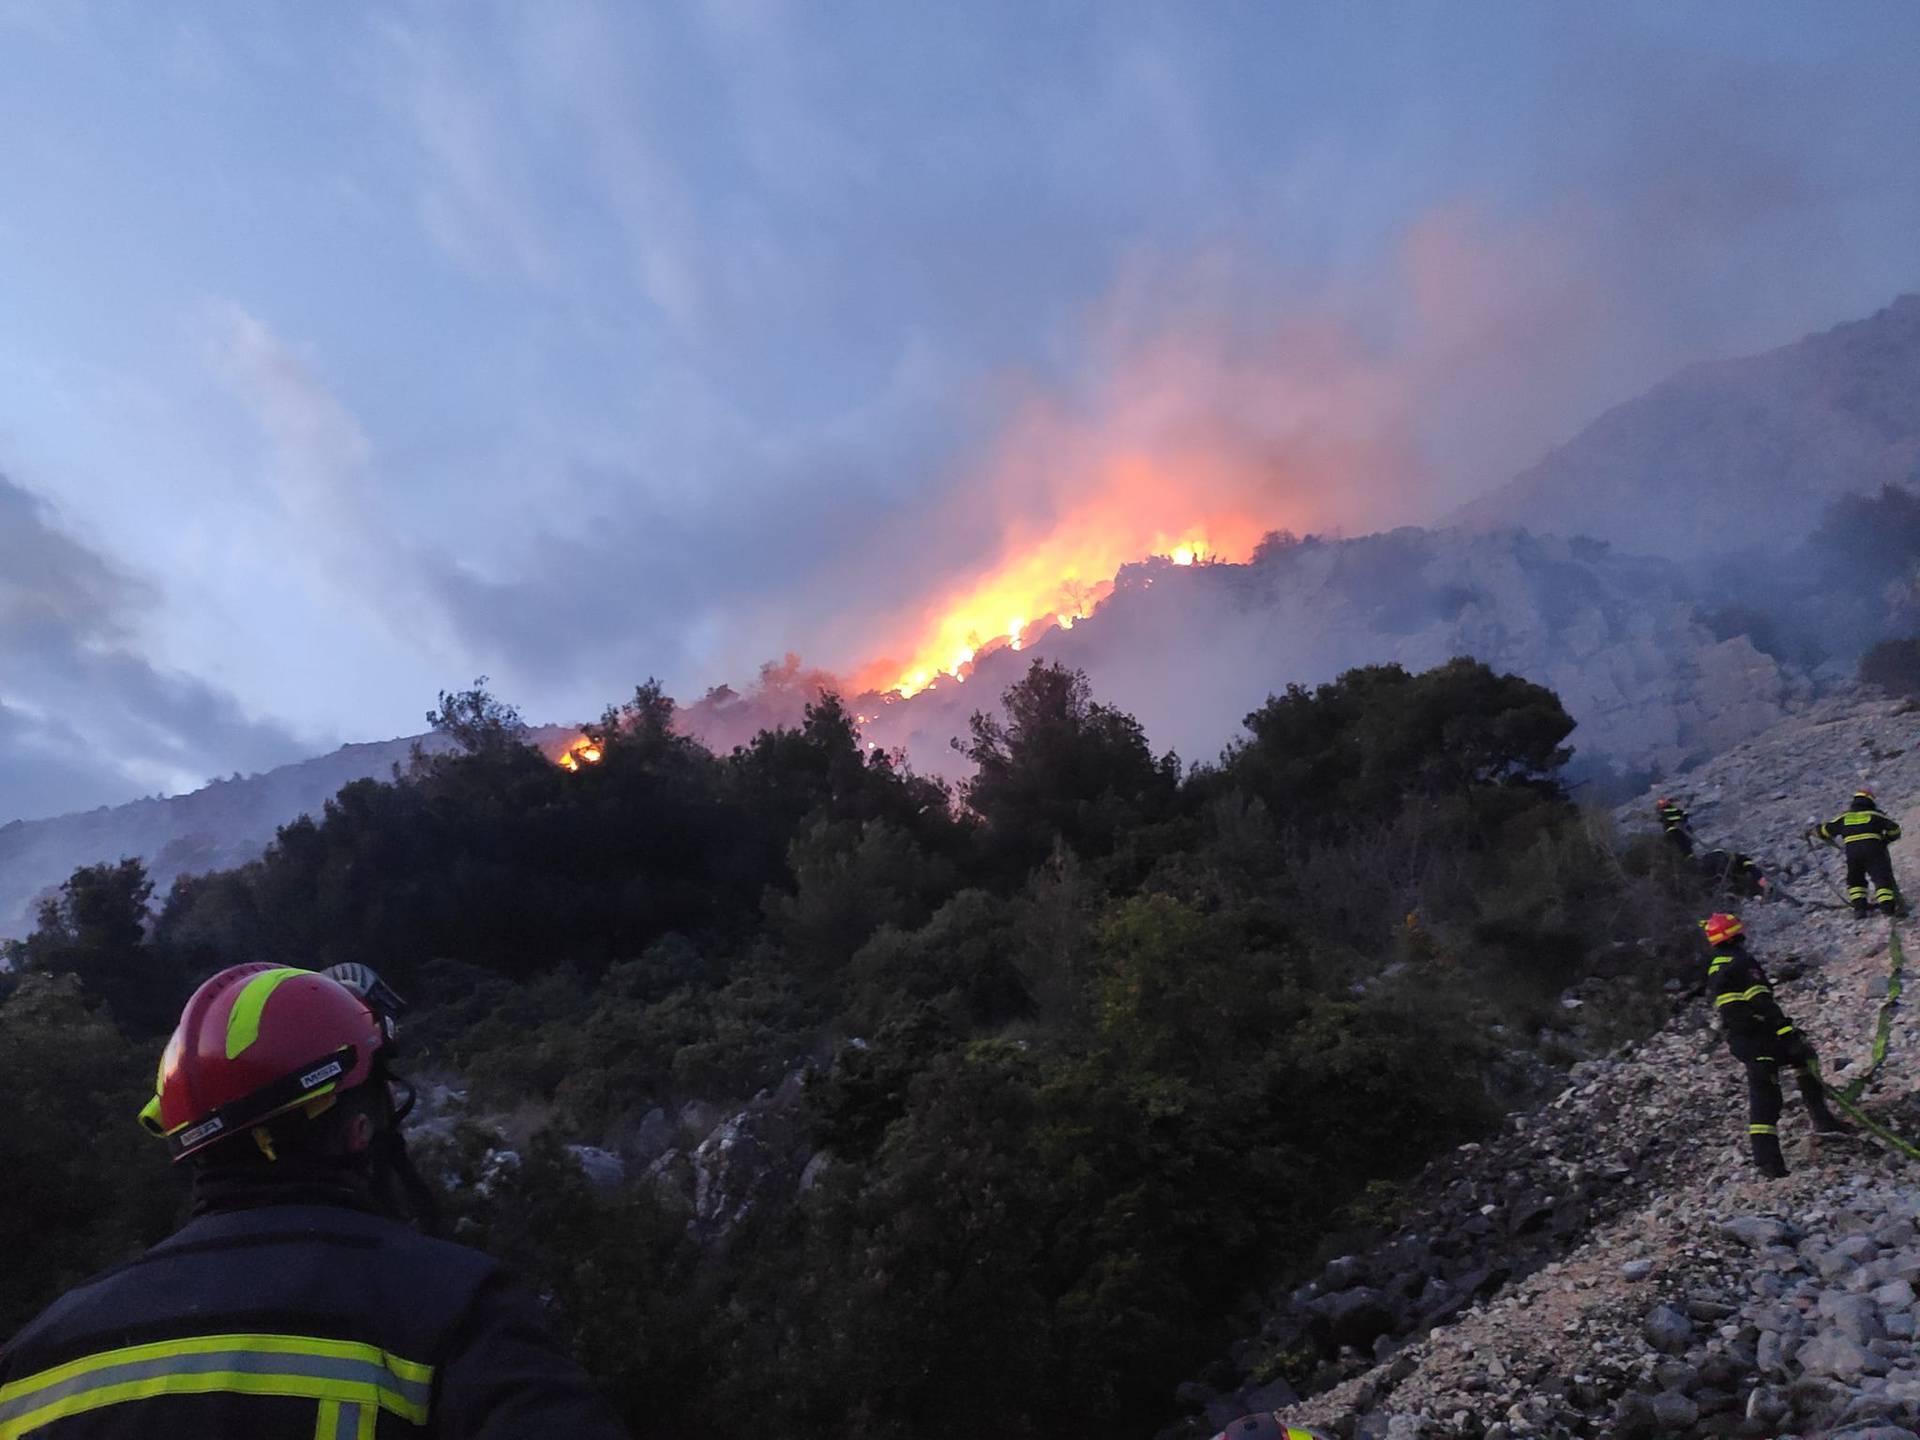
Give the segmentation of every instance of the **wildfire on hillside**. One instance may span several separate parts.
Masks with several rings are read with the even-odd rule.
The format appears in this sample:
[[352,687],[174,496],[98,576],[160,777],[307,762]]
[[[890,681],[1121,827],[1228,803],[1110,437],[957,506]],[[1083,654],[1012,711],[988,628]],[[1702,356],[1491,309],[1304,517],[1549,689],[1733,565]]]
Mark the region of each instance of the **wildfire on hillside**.
[[603,757],[603,752],[600,746],[584,735],[571,744],[556,757],[555,763],[571,772],[577,772],[585,765],[599,764]]
[[1239,517],[1214,518],[1178,531],[1144,530],[1124,516],[1080,516],[1035,544],[1016,550],[985,576],[948,595],[926,610],[908,662],[880,661],[859,676],[861,686],[910,698],[943,677],[964,682],[978,657],[1001,648],[1020,649],[1054,625],[1069,630],[1112,593],[1114,575],[1127,563],[1160,556],[1178,566],[1248,558],[1267,526]]

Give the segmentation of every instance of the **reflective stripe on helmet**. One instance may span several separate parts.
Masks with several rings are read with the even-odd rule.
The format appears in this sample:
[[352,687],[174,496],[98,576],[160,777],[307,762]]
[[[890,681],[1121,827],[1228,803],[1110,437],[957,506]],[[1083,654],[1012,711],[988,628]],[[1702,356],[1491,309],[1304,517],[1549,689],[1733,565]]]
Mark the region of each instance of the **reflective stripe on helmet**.
[[265,1005],[275,990],[289,979],[314,972],[296,968],[280,968],[263,972],[249,978],[234,1000],[228,1017],[225,1041],[225,1053],[228,1059],[237,1058],[258,1039]]
[[1723,912],[1718,912],[1699,922],[1709,943],[1717,947],[1744,933],[1744,928],[1737,916]]
[[369,1344],[304,1336],[261,1334],[232,1334],[167,1340],[95,1354],[0,1387],[0,1440],[10,1440],[69,1416],[112,1405],[166,1395],[225,1393],[303,1398],[321,1402],[321,1422],[332,1421],[332,1429],[315,1429],[330,1439],[371,1435],[371,1416],[383,1409],[419,1426],[427,1422],[433,1375],[432,1367],[404,1359]]

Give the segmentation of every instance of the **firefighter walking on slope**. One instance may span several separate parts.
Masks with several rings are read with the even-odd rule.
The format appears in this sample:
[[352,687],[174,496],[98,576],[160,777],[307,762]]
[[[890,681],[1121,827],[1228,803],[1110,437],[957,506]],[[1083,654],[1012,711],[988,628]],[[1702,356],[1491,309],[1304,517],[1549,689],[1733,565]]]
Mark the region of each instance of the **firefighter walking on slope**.
[[1691,857],[1693,850],[1693,838],[1691,834],[1689,812],[1677,802],[1663,795],[1655,801],[1655,812],[1667,839],[1684,856]]
[[1788,1174],[1776,1131],[1784,1103],[1777,1073],[1783,1064],[1793,1068],[1798,1088],[1817,1134],[1847,1134],[1850,1128],[1837,1119],[1828,1108],[1813,1049],[1777,1006],[1766,974],[1748,948],[1742,923],[1734,914],[1716,913],[1701,923],[1712,952],[1708,965],[1707,990],[1730,1050],[1746,1067],[1749,1096],[1749,1141],[1753,1161],[1762,1174],[1775,1179]]
[[1890,916],[1901,912],[1901,898],[1892,870],[1888,846],[1902,837],[1899,824],[1879,810],[1873,793],[1863,787],[1854,793],[1848,809],[1840,815],[1813,828],[1812,834],[1824,842],[1841,845],[1847,861],[1846,899],[1857,915],[1869,913],[1869,885],[1871,889],[1871,904]]

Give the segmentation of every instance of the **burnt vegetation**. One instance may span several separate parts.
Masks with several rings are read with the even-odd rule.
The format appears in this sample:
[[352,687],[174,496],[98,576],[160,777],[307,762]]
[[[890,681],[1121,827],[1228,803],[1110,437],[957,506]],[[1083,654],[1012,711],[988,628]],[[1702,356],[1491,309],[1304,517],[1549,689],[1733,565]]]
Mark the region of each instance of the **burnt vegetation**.
[[[464,1237],[515,1260],[642,1436],[1047,1437],[1140,1432],[1231,1330],[1247,1297],[1382,1216],[1382,1195],[1516,1101],[1515,1074],[1614,1043],[1664,1015],[1660,983],[1686,961],[1639,938],[1671,933],[1693,898],[1657,844],[1620,853],[1556,780],[1573,722],[1548,690],[1463,659],[1418,676],[1384,665],[1272,697],[1218,761],[1185,769],[1070,671],[1037,663],[961,743],[975,771],[957,793],[864,746],[852,717],[827,695],[803,719],[718,757],[674,731],[672,703],[651,683],[587,729],[603,759],[571,774],[519,742],[519,718],[479,686],[443,697],[434,721],[460,743],[393,783],[355,782],[249,866],[179,881],[154,915],[137,862],[78,871],[0,976],[0,1071],[12,1099],[0,1136],[15,1241],[0,1289],[0,1334],[82,1275],[166,1231],[178,1193],[132,1124],[158,1043],[187,987],[230,962],[369,963],[418,1002],[409,1066],[465,1085],[475,1114],[519,1117],[519,1164],[502,1168],[487,1132],[468,1124],[428,1151]],[[741,1102],[799,1072],[796,1122],[807,1150],[832,1157],[810,1187],[758,1203],[716,1240],[648,1179],[596,1190],[566,1152],[568,1142],[625,1149],[650,1110]],[[1565,986],[1608,976],[1608,1005],[1562,1008]]]

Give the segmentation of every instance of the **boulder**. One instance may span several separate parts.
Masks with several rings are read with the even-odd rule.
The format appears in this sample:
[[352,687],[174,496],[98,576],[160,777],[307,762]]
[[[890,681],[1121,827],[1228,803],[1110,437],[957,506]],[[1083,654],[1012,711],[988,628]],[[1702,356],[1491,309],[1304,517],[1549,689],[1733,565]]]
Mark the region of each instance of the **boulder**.
[[620,1156],[600,1147],[572,1144],[565,1148],[597,1190],[612,1190],[625,1182],[627,1164]]
[[1391,1330],[1396,1323],[1396,1315],[1383,1292],[1368,1286],[1359,1286],[1316,1299],[1309,1307],[1324,1324],[1329,1342],[1334,1346],[1370,1347],[1375,1338]]
[[1722,1232],[1752,1249],[1761,1249],[1789,1242],[1791,1232],[1785,1223],[1772,1217],[1756,1215],[1746,1215],[1732,1218],[1721,1225]]
[[1678,1390],[1669,1390],[1656,1395],[1652,1402],[1653,1418],[1662,1432],[1670,1434],[1683,1432],[1693,1426],[1700,1418],[1699,1408],[1693,1399]]
[[1830,1295],[1822,1298],[1819,1308],[1834,1331],[1863,1346],[1886,1335],[1880,1311],[1871,1298],[1863,1295]]
[[1686,1315],[1670,1306],[1664,1304],[1655,1308],[1644,1323],[1643,1332],[1646,1339],[1656,1350],[1669,1354],[1679,1354],[1685,1350],[1693,1338],[1694,1324]]
[[[1826,1331],[1815,1336],[1800,1347],[1795,1359],[1804,1373],[1815,1376],[1828,1376],[1845,1382],[1856,1381],[1878,1361],[1863,1345],[1838,1331]],[[1880,1369],[1884,1373],[1885,1361],[1879,1361]]]

